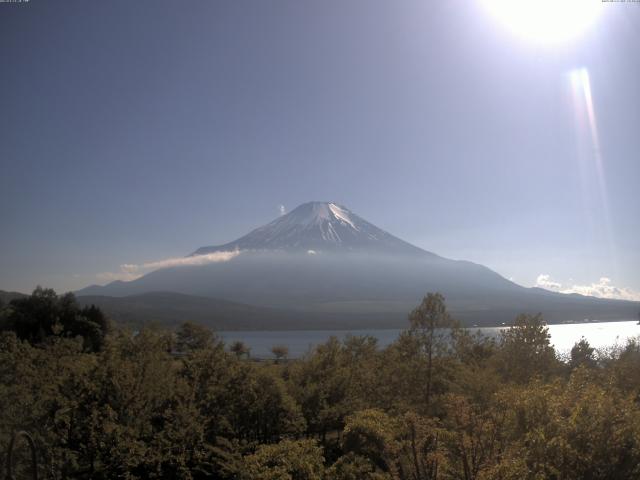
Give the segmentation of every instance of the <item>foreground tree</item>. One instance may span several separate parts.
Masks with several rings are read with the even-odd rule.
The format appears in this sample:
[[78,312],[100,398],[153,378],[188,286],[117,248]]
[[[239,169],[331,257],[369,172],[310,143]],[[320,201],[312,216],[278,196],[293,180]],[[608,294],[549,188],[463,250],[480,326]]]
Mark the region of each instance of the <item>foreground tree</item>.
[[192,322],[185,322],[180,326],[176,332],[176,347],[179,352],[190,352],[210,348],[214,345],[216,339],[214,334],[210,329]]
[[505,419],[504,410],[491,408],[481,407],[470,402],[465,396],[450,394],[446,398],[446,433],[445,437],[449,459],[449,471],[457,478],[468,480],[474,480],[485,478],[486,473],[495,465],[502,454],[504,449],[504,441],[503,434]]
[[248,480],[323,480],[324,460],[321,448],[313,440],[301,440],[297,441],[285,440],[277,444],[260,446],[255,453],[246,457],[245,462],[245,470],[241,478]]
[[[565,365],[556,359],[542,318],[522,315],[498,342],[454,328],[438,295],[427,299],[413,317],[413,326],[388,347],[380,349],[372,337],[332,338],[303,357],[282,364],[244,361],[226,350],[208,329],[192,324],[183,325],[177,333],[148,328],[134,334],[117,330],[110,332],[98,352],[86,347],[88,335],[73,334],[85,320],[101,323],[97,309],[80,309],[71,295],[60,297],[43,289],[32,302],[5,307],[3,326],[19,311],[25,320],[37,319],[19,338],[15,330],[0,331],[0,446],[5,448],[14,431],[25,428],[34,437],[41,461],[41,477],[85,479],[140,478],[247,480],[513,480],[528,479],[599,480],[640,478],[640,344],[637,340],[598,354],[596,368],[591,368],[594,352],[586,342],[579,342]],[[428,366],[432,369],[430,405],[427,409],[425,390]],[[171,355],[176,344],[189,355]],[[0,455],[0,471],[5,471],[4,457]]]
[[392,480],[391,475],[376,468],[367,458],[352,453],[348,453],[340,458],[326,471],[325,479],[338,480]]
[[519,385],[506,388],[500,393],[496,407],[507,413],[504,431],[506,447],[499,460],[491,469],[495,472],[512,472],[497,478],[547,478],[573,480],[591,479],[598,480],[639,478],[640,470],[640,420],[638,408],[632,399],[609,386],[600,386],[595,382],[592,372],[579,367],[567,383],[556,380],[550,383],[536,380],[527,385]]
[[557,370],[558,364],[553,347],[550,343],[550,336],[548,328],[541,315],[530,315],[522,314],[517,317],[512,326],[501,333],[500,369],[506,379],[519,383],[525,383],[537,376],[548,378],[553,372]]
[[250,354],[250,349],[244,342],[237,340],[239,341],[234,341],[231,345],[229,349],[232,353],[236,355],[237,358],[247,357],[248,358]]
[[570,352],[570,357],[569,366],[573,369],[583,366],[583,367],[592,368],[596,366],[595,349],[582,337],[580,341],[575,343]]
[[351,400],[349,396],[349,373],[344,361],[342,346],[337,338],[332,337],[324,344],[318,345],[315,349],[304,361],[295,363],[289,371],[289,384],[294,396],[301,407],[308,426],[308,433],[318,435],[324,446],[328,432],[342,430],[344,423],[344,419],[351,411]]
[[[442,440],[444,431],[436,420],[410,412],[394,418],[377,409],[369,409],[358,412],[347,418],[343,436],[342,446],[345,452],[353,457],[366,459],[368,464],[375,467],[373,478],[391,478],[401,480],[435,480],[444,477],[446,463]],[[360,463],[366,469],[366,464]]]
[[271,351],[274,356],[276,360],[276,363],[278,363],[282,360],[287,358],[289,354],[289,350],[287,346],[283,345],[276,345],[271,348]]
[[390,454],[394,448],[395,436],[398,429],[397,423],[383,411],[376,409],[367,409],[355,413],[347,418],[343,432],[342,447],[345,452],[367,459],[370,463],[382,471],[389,472],[393,469],[393,459],[390,458]]
[[412,311],[409,317],[410,323],[410,333],[419,341],[419,346],[426,358],[425,400],[428,408],[431,401],[433,381],[434,357],[442,356],[451,348],[452,340],[452,329],[457,328],[459,323],[452,319],[447,311],[444,298],[440,293],[428,293],[418,307]]
[[109,329],[109,323],[106,317],[100,309],[92,305],[81,308],[78,304],[74,295],[70,293],[58,296],[54,290],[37,287],[30,297],[11,300],[9,311],[4,313],[0,329],[6,331],[13,331],[19,339],[25,340],[32,344],[41,344],[48,341],[53,337],[82,338],[84,349],[88,351],[99,351],[104,345],[105,336]]

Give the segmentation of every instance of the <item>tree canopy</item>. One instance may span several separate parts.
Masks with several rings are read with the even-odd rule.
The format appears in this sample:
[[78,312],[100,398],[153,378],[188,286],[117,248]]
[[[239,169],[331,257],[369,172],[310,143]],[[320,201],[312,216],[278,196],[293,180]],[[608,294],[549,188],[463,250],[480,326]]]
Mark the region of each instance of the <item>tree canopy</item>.
[[29,297],[14,299],[9,303],[8,308],[4,308],[0,317],[0,331],[13,331],[19,339],[25,340],[33,344],[41,344],[47,342],[53,337],[82,338],[85,350],[98,351],[103,347],[105,336],[109,329],[109,322],[101,310],[95,305],[80,307],[72,293],[58,295],[51,289],[44,289],[38,286]]
[[[441,296],[431,295],[411,314],[409,328],[392,344],[381,349],[373,337],[331,338],[301,358],[279,362],[250,360],[241,348],[228,349],[211,331],[187,322],[174,331],[149,328],[134,333],[107,326],[99,310],[79,307],[73,297],[38,288],[31,297],[4,307],[0,342],[0,443],[5,449],[13,432],[23,428],[31,433],[37,445],[42,478],[95,479],[126,478],[130,479],[317,480],[408,480],[625,479],[640,478],[640,342],[634,341],[606,352],[597,352],[584,341],[578,342],[565,362],[559,359],[549,342],[548,329],[540,315],[522,315],[497,338],[488,338],[459,328],[450,318]],[[85,322],[93,323],[103,335],[97,344]],[[425,393],[431,369],[431,392]],[[0,467],[4,472],[6,458],[0,455]]]

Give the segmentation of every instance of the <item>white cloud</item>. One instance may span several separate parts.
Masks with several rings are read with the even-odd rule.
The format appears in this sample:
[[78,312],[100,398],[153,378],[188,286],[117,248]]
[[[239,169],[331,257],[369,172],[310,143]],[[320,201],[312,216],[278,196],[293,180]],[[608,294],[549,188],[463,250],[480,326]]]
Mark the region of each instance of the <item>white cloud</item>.
[[537,278],[535,286],[565,294],[575,293],[583,295],[609,299],[616,299],[636,301],[640,301],[640,293],[625,287],[620,287],[613,285],[610,278],[606,277],[601,277],[598,282],[591,283],[590,285],[578,285],[564,286],[560,283],[552,280],[549,274],[540,274]]
[[611,279],[602,276],[599,281],[590,285],[574,285],[565,291],[565,293],[576,293],[604,298],[618,299],[640,301],[640,293],[624,287],[618,287],[611,284]]
[[96,274],[96,278],[100,281],[105,282],[110,282],[118,280],[123,281],[129,281],[134,280],[142,276],[142,274],[134,274],[123,271],[118,272],[103,272]]
[[551,280],[550,275],[546,274],[540,274],[537,278],[536,282],[536,286],[541,288],[545,288],[545,289],[557,291],[561,289],[562,285],[559,283]]
[[281,205],[278,206],[279,212],[281,216],[286,214],[286,210],[285,206],[281,204]]
[[228,261],[240,254],[239,250],[233,251],[225,251],[188,257],[171,258],[157,261],[138,264],[121,264],[119,272],[103,272],[96,275],[99,280],[106,281],[111,281],[118,280],[129,281],[137,279],[150,271],[163,268],[202,265]]
[[129,272],[135,272],[141,270],[150,270],[162,268],[181,266],[203,265],[205,264],[223,262],[230,260],[240,254],[239,250],[233,251],[225,251],[187,257],[171,258],[163,260],[136,265],[134,264],[127,264],[121,265],[121,270]]

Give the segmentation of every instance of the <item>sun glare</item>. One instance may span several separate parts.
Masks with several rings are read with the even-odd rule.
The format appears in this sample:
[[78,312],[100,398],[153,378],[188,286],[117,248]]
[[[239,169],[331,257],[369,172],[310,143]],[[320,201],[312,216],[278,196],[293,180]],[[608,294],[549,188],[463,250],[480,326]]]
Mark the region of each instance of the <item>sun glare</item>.
[[534,42],[549,45],[568,41],[580,35],[595,22],[602,8],[602,0],[481,0],[490,13],[501,23],[517,35]]

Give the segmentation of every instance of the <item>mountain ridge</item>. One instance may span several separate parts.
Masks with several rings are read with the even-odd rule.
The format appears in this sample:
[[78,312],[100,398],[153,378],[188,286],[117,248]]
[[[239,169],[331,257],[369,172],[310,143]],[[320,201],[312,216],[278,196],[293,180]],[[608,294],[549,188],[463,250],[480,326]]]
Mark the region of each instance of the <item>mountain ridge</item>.
[[[452,260],[419,248],[384,231],[335,202],[308,202],[236,240],[223,245],[199,248],[186,258],[209,255],[216,252],[237,251],[233,256],[212,256],[211,262],[161,268],[130,282],[114,282],[103,287],[88,287],[77,292],[78,296],[95,295],[121,298],[159,291],[231,302],[271,311],[297,312],[301,324],[325,328],[331,318],[332,328],[337,324],[353,325],[353,315],[358,316],[358,325],[369,316],[371,325],[395,327],[404,322],[409,311],[419,303],[425,293],[437,291],[445,295],[449,309],[468,325],[498,325],[511,320],[519,313],[543,313],[548,321],[561,322],[597,318],[609,320],[635,318],[640,303],[571,296],[517,285],[485,266],[464,260]],[[268,329],[278,323],[269,315],[265,315],[261,329]]]

